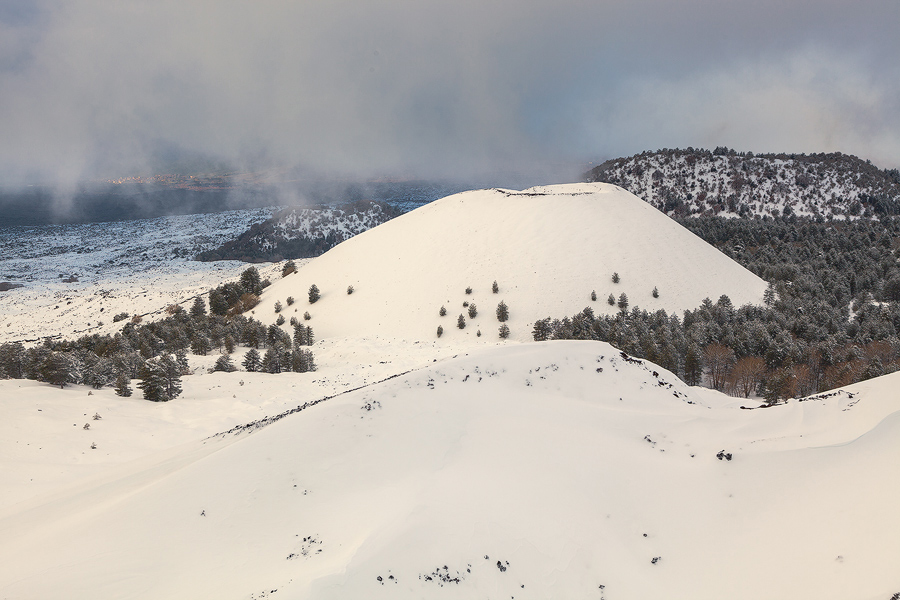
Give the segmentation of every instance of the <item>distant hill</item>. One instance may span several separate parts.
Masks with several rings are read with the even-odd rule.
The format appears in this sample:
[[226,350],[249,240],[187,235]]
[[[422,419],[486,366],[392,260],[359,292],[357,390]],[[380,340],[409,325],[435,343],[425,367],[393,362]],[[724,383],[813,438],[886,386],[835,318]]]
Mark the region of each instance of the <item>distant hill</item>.
[[855,156],[840,153],[820,154],[765,154],[741,153],[721,147],[713,151],[698,149],[665,149],[607,161],[586,173],[585,181],[611,183],[621,186],[671,216],[710,215],[733,216],[775,216],[792,215],[843,219],[866,218],[900,214],[900,171],[883,170]]
[[318,256],[345,240],[400,215],[402,211],[383,202],[373,201],[360,201],[335,206],[301,207],[292,207],[281,210],[266,221],[253,225],[236,239],[225,243],[218,248],[198,254],[195,259],[202,261],[239,260],[247,262],[276,262],[288,258],[306,258]]

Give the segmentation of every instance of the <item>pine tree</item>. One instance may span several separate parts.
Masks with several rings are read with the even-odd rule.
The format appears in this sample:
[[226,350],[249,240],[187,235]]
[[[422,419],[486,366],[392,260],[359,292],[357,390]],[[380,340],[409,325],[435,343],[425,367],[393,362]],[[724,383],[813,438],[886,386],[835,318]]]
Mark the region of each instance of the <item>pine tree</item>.
[[261,280],[258,270],[254,267],[249,267],[240,275],[240,284],[246,293],[249,293],[257,296],[261,294],[262,290]]
[[443,332],[443,328],[440,324],[437,328],[437,337],[439,338],[442,336]]
[[320,299],[320,291],[318,287],[314,284],[312,284],[309,289],[308,293],[309,299],[309,304],[313,304]]
[[618,307],[624,314],[627,310],[629,303],[627,296],[623,291],[619,296],[618,303]]
[[42,380],[53,385],[59,385],[62,389],[69,381],[72,370],[72,364],[70,358],[66,353],[58,352],[51,352],[42,365],[40,371],[40,375]]
[[496,309],[496,315],[499,322],[504,322],[508,320],[509,316],[508,308],[504,301],[501,301],[498,305]]
[[477,308],[475,304],[476,303],[470,303],[468,309],[468,314],[470,318],[474,319],[477,315]]
[[282,366],[279,353],[274,348],[269,348],[263,357],[261,362],[260,371],[272,374],[276,374],[282,372]]
[[443,306],[442,306],[439,311],[439,316],[441,316],[441,317],[445,316],[447,312],[445,307]]
[[616,300],[613,294],[612,293],[608,295],[607,301],[608,305],[613,306],[615,306],[616,302]]
[[229,307],[228,302],[223,293],[216,289],[212,289],[209,293],[209,309],[212,314],[223,316],[228,312]]
[[237,370],[237,369],[233,363],[231,357],[227,354],[223,354],[218,358],[214,364],[213,369],[214,372],[233,372]]
[[259,352],[255,348],[251,348],[245,355],[242,365],[247,372],[256,372],[260,370],[261,366],[261,361]]
[[613,283],[614,283],[618,284],[620,281],[620,277],[618,273],[616,272],[614,272],[611,279]]
[[499,292],[499,288],[498,284],[496,280],[494,280],[492,284],[492,291],[495,295],[496,294]]
[[464,317],[461,313],[458,318],[457,325],[458,329],[464,329],[466,325],[466,322]]
[[206,306],[202,296],[197,296],[194,301],[189,311],[189,314],[192,320],[199,321],[205,317],[207,313]]
[[115,388],[115,392],[118,396],[123,397],[130,397],[132,394],[132,390],[130,386],[130,380],[128,376],[124,372],[119,374],[116,380]]
[[506,339],[510,336],[510,331],[508,326],[505,322],[500,326],[499,331],[499,337],[502,339]]
[[295,262],[292,260],[288,260],[284,265],[282,269],[282,277],[285,277],[290,274],[296,272],[297,268]]
[[596,301],[597,299],[597,295],[595,289],[593,292],[592,290],[590,297],[592,301]]

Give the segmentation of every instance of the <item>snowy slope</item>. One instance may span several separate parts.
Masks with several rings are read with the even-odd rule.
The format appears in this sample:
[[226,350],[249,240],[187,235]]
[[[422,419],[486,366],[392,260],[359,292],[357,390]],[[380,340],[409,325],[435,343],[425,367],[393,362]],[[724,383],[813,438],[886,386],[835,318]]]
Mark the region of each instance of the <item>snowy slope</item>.
[[[528,340],[535,319],[568,316],[590,305],[596,313],[617,311],[605,302],[608,295],[626,294],[632,307],[673,312],[696,308],[707,296],[714,301],[726,293],[735,305],[761,302],[766,283],[629,192],[607,184],[569,184],[528,189],[521,192],[494,189],[462,193],[439,200],[350,239],[265,290],[255,316],[265,323],[275,322],[274,303],[291,296],[298,300],[288,314],[310,312],[314,329],[320,337],[387,334],[413,340],[434,339],[438,325],[444,328],[443,340],[475,339],[478,329],[486,340],[498,340],[495,310],[501,299],[509,306],[511,338]],[[309,306],[307,290],[314,283],[322,292],[321,300]],[[470,320],[464,302],[475,302],[479,316]],[[464,314],[468,326],[462,331],[457,328],[457,315]],[[492,281],[498,281],[499,294],[491,293]],[[618,285],[610,280],[615,271],[621,276]],[[447,317],[438,317],[441,305],[447,308]],[[659,298],[652,298],[653,287],[659,288]],[[598,301],[589,300],[595,289]],[[354,294],[345,293],[351,284]]]
[[619,185],[669,214],[684,216],[699,214],[727,216],[749,215],[758,216],[779,216],[786,214],[843,219],[872,218],[882,214],[896,214],[900,197],[900,179],[896,170],[884,171],[857,157],[840,153],[803,155],[737,153],[726,149],[714,152],[690,148],[686,150],[663,150],[607,161],[586,174],[587,181],[602,181]]
[[[894,475],[900,452],[900,412],[892,396],[898,377],[888,376],[834,396],[762,410],[742,410],[734,400],[705,401],[671,375],[647,363],[627,360],[606,343],[553,342],[483,349],[306,408],[266,426],[250,427],[187,445],[104,474],[93,481],[0,511],[0,596],[7,598],[532,598],[887,599],[900,589],[900,515],[895,506],[900,484]],[[716,458],[723,449],[732,460]]]

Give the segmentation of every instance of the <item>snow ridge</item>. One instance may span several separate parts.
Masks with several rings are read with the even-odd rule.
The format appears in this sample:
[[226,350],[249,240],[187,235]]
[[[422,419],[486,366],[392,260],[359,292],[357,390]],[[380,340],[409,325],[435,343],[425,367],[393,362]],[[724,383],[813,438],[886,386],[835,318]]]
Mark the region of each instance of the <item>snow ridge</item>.
[[884,171],[854,156],[839,153],[806,155],[738,153],[720,148],[713,152],[689,148],[685,150],[661,150],[608,161],[585,173],[586,181],[614,183],[623,187],[669,215],[770,216],[791,215],[843,219],[872,218],[881,214],[897,214],[900,203],[900,175],[896,170]]

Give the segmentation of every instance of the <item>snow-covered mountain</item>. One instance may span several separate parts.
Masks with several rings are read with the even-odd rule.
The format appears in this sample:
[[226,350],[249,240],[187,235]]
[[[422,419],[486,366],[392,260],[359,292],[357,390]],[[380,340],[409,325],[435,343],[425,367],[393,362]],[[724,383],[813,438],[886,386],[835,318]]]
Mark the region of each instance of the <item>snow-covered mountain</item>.
[[739,153],[723,148],[713,151],[689,148],[685,150],[661,150],[608,161],[594,168],[585,175],[586,180],[612,183],[623,187],[668,214],[682,216],[701,214],[729,216],[757,215],[780,216],[789,214],[850,219],[900,213],[900,174],[895,170],[882,170],[854,156],[839,153],[823,154],[767,154]]
[[383,202],[361,201],[337,206],[293,207],[283,209],[264,222],[254,224],[246,231],[215,249],[199,253],[197,259],[207,261],[225,260],[262,261],[278,261],[288,258],[305,258],[317,256],[347,239],[383,223],[399,215],[401,211]]
[[[672,373],[597,341],[528,342],[534,319],[582,310],[612,311],[604,297],[626,293],[632,305],[676,311],[727,293],[734,303],[760,302],[766,284],[630,193],[609,184],[579,184],[523,190],[485,190],[450,196],[358,235],[280,279],[278,265],[266,266],[273,279],[252,315],[266,324],[275,323],[274,302],[295,298],[280,316],[310,313],[318,371],[306,373],[206,372],[216,356],[189,356],[196,374],[183,377],[184,392],[172,402],[154,403],[79,386],[61,389],[25,379],[0,381],[0,598],[199,598],[245,599],[412,598],[782,599],[887,600],[900,591],[900,514],[895,507],[900,490],[900,410],[896,373],[821,395],[768,407],[682,384]],[[132,295],[158,287],[159,309],[179,292],[179,279],[156,276],[158,265],[135,276]],[[23,321],[50,322],[57,310],[45,302],[28,313],[1,307],[12,331]],[[511,339],[498,340],[495,307],[501,299],[509,306]],[[94,290],[69,290],[82,315]],[[322,297],[310,305],[306,292],[315,283]],[[466,329],[455,328],[459,313],[465,314]],[[474,319],[462,302],[479,306]]]
[[[609,184],[568,184],[517,191],[493,189],[462,193],[439,200],[350,239],[266,289],[254,314],[265,322],[275,322],[274,303],[292,297],[299,301],[291,309],[300,316],[307,310],[319,337],[389,335],[414,340],[434,340],[438,326],[443,326],[442,340],[475,339],[479,330],[487,341],[498,340],[497,305],[502,301],[509,307],[511,338],[529,341],[534,321],[549,316],[567,316],[590,306],[597,313],[618,311],[605,300],[625,293],[632,307],[673,312],[696,308],[704,299],[728,295],[734,304],[761,303],[766,283],[632,194]],[[315,283],[323,297],[313,305],[307,304],[308,288]],[[459,314],[467,321],[465,329],[457,328]],[[477,315],[471,318],[467,309],[474,302]],[[494,280],[498,282],[498,293],[491,291]],[[617,272],[619,283],[611,280]]]

